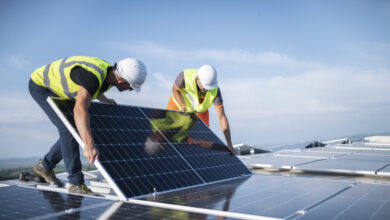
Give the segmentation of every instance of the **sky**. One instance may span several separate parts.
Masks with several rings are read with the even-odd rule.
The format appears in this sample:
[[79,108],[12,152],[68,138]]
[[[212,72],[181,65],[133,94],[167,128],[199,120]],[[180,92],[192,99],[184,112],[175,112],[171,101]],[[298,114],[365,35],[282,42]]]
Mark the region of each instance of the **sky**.
[[[278,1],[231,1],[148,1],[100,1],[84,0],[78,1],[40,0],[1,0],[0,5],[0,74],[2,81],[0,88],[0,158],[42,156],[46,153],[58,137],[57,131],[29,94],[27,86],[31,74],[35,69],[55,60],[76,55],[95,56],[113,63],[126,57],[134,57],[139,59],[147,66],[148,76],[140,93],[121,93],[114,88],[105,94],[122,104],[161,108],[165,108],[170,96],[173,83],[180,70],[188,68],[197,68],[204,64],[212,64],[217,70],[226,114],[230,124],[233,144],[243,143],[258,146],[282,145],[314,140],[328,140],[358,134],[390,132],[390,1],[380,0],[339,0],[317,1],[310,0]],[[214,107],[210,111],[211,129],[224,141]]]

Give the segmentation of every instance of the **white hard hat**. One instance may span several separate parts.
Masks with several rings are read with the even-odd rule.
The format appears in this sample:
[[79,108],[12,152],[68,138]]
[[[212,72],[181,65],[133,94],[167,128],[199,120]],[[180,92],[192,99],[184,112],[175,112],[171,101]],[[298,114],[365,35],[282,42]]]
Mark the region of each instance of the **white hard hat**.
[[204,88],[208,90],[212,90],[216,88],[217,86],[217,72],[213,66],[209,65],[202,65],[198,70],[197,74],[199,78],[200,82]]
[[117,63],[117,67],[116,67],[118,75],[127,81],[133,89],[137,92],[141,91],[141,86],[144,82],[146,78],[147,74],[147,71],[145,66],[142,62],[137,59],[133,58],[124,58],[126,59],[119,60]]

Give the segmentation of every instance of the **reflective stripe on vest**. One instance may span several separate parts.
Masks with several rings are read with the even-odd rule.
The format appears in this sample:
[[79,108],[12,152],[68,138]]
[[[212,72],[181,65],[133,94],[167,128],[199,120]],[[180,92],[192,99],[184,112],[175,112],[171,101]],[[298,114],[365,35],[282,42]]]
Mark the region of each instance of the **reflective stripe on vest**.
[[48,74],[49,76],[49,71],[51,64],[51,63],[47,65],[46,65],[43,73],[44,85],[48,88],[50,88],[50,80]]
[[66,77],[64,72],[65,64],[65,63],[68,58],[66,58],[61,61],[61,62],[59,70],[60,74],[61,82],[62,87],[65,94],[68,95],[69,98],[74,98],[77,94],[77,92],[73,92],[73,93],[70,92]]
[[[196,81],[197,73],[197,69],[184,69],[183,72],[185,84],[185,87],[180,90],[180,92],[183,98],[184,103],[188,112],[192,112],[194,111],[199,113],[204,112],[209,108],[210,108],[213,103],[218,91],[218,86],[213,90],[208,90],[205,95],[204,99],[202,103],[199,103],[199,100],[197,86]],[[172,95],[173,100],[178,107],[180,106],[173,96]]]
[[[100,59],[91,57],[83,57],[71,57],[60,60],[55,61],[45,66],[43,72],[41,73],[42,67],[33,72],[31,76],[32,80],[37,84],[48,88],[56,94],[63,98],[69,98],[73,99],[76,98],[79,86],[72,81],[69,83],[65,73],[65,68],[80,65],[80,66],[84,65],[92,69],[91,71],[97,78],[99,82],[99,88],[93,96],[93,98],[97,98],[104,80],[107,75],[107,67],[111,66],[109,63]],[[59,74],[59,82],[51,82],[49,75],[54,72],[54,74]],[[58,70],[50,68],[55,64],[57,67],[59,62]],[[62,90],[61,92],[58,85],[54,85],[57,83],[61,83]],[[66,61],[70,59],[77,59],[67,62]],[[71,84],[73,93],[69,87]],[[98,65],[102,66],[103,68],[99,67]],[[97,63],[91,63],[95,61]],[[70,74],[68,77],[70,78]],[[51,83],[54,83],[53,85]]]

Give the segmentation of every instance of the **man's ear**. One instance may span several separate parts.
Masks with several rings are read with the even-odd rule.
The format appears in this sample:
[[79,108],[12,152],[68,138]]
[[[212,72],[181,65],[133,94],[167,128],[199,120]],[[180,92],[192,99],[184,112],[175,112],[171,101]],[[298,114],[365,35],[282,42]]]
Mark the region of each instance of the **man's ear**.
[[118,85],[119,84],[123,84],[127,82],[127,81],[122,78],[119,77],[117,80]]

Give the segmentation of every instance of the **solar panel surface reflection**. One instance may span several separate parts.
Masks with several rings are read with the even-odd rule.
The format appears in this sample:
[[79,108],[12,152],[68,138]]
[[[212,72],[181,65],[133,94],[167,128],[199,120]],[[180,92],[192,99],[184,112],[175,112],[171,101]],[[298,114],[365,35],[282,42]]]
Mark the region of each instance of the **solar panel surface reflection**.
[[173,147],[183,156],[188,163],[200,176],[205,183],[210,182],[237,177],[243,175],[247,175],[251,173],[245,165],[227,149],[225,145],[200,119],[193,114],[185,114],[180,112],[154,109],[155,110],[143,108],[142,110],[147,116],[153,124]]
[[[215,136],[209,128],[194,115],[165,110],[160,110],[130,106],[116,105],[107,105],[93,102],[89,108],[91,130],[96,146],[99,151],[99,162],[112,180],[127,198],[186,187],[233,178],[251,174],[247,167],[241,163],[238,158],[231,154],[221,141]],[[53,101],[75,129],[73,115],[73,101],[54,98]]]

